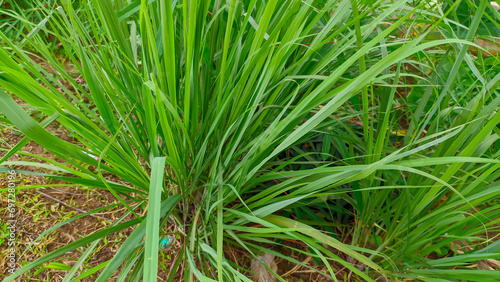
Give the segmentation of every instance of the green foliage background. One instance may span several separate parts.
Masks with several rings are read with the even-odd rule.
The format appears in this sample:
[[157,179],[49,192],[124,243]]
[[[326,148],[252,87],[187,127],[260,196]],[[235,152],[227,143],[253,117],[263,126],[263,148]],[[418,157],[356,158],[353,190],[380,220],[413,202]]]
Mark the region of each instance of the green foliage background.
[[[266,250],[294,264],[300,261],[263,246],[269,244],[286,249],[285,240],[301,241],[309,247],[305,253],[330,270],[320,274],[337,280],[335,265],[342,265],[366,282],[381,276],[393,279],[412,278],[428,281],[447,280],[489,281],[499,273],[462,267],[480,260],[500,258],[500,244],[488,235],[498,231],[500,210],[490,202],[498,198],[500,117],[498,58],[485,59],[471,55],[469,47],[485,26],[497,27],[499,15],[488,1],[297,1],[293,0],[247,1],[151,1],[92,0],[75,2],[61,1],[61,6],[40,8],[44,20],[26,26],[28,33],[0,33],[4,46],[0,51],[0,109],[6,117],[4,123],[13,125],[27,136],[0,161],[4,167],[9,165],[7,159],[31,138],[64,161],[45,160],[56,170],[66,174],[46,176],[105,189],[113,193],[134,219],[120,218],[111,227],[71,243],[23,267],[4,281],[9,281],[83,245],[89,247],[64,279],[70,282],[98,242],[109,234],[134,225],[134,230],[113,259],[100,265],[97,281],[107,281],[120,266],[119,281],[155,281],[158,269],[158,240],[160,231],[172,226],[182,234],[183,247],[169,276],[171,281],[184,264],[184,281],[249,281],[243,269],[225,256],[224,249],[232,244],[255,256]],[[81,84],[66,69],[40,30],[60,41],[62,53],[78,70],[85,83]],[[83,146],[71,144],[45,131],[44,126],[56,118]],[[74,88],[73,92],[30,58],[26,50],[34,50]],[[13,94],[44,114],[48,120],[36,122],[12,98]],[[462,255],[450,248],[450,242],[467,241],[474,249]],[[469,8],[476,12],[458,31],[456,23]],[[106,179],[103,172],[120,178],[121,184]],[[98,161],[87,154],[99,154]]]

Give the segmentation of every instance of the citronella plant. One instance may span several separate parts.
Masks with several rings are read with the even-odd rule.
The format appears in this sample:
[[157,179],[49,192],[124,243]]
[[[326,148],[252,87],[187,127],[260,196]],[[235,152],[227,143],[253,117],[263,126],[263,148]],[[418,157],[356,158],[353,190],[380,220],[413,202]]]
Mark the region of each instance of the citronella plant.
[[[13,125],[30,138],[59,157],[62,161],[47,160],[55,171],[64,171],[64,176],[46,174],[68,182],[105,189],[113,193],[128,212],[109,227],[60,248],[19,269],[5,280],[9,281],[83,245],[88,247],[64,280],[71,281],[102,238],[129,227],[135,228],[113,258],[84,275],[96,275],[95,281],[106,281],[119,270],[118,281],[157,281],[160,230],[168,226],[180,234],[182,247],[173,260],[169,282],[183,269],[184,281],[248,281],[246,270],[224,252],[234,245],[254,257],[265,251],[336,280],[341,267],[365,281],[383,277],[487,279],[493,273],[459,268],[475,261],[500,256],[487,234],[493,230],[500,212],[497,207],[477,208],[498,196],[499,154],[492,150],[498,139],[498,75],[486,80],[483,75],[491,70],[479,69],[468,51],[484,11],[492,6],[482,1],[465,37],[454,36],[450,14],[454,12],[454,3],[443,10],[439,3],[412,1],[235,1],[147,1],[95,0],[82,2],[77,12],[68,0],[44,18],[83,80],[68,73],[35,32],[25,35],[26,42],[72,87],[72,91],[30,58],[4,34],[0,36],[7,46],[0,51],[0,110]],[[476,78],[471,99],[462,100],[456,89],[458,73],[470,68]],[[43,126],[55,119],[77,139],[71,144],[46,131]],[[12,94],[44,113],[49,119],[38,124],[13,100]],[[278,251],[286,247],[313,257],[326,273]],[[475,251],[460,255],[449,248],[451,242],[462,240],[475,241]],[[400,129],[401,107],[412,96],[419,103],[403,112],[408,124]],[[419,83],[406,98],[401,92],[407,78]],[[308,246],[302,251],[283,243],[291,240]],[[355,222],[350,231],[337,233],[345,229],[347,221]],[[108,180],[102,173],[114,175],[120,182]],[[20,144],[6,155],[11,155],[22,148]]]

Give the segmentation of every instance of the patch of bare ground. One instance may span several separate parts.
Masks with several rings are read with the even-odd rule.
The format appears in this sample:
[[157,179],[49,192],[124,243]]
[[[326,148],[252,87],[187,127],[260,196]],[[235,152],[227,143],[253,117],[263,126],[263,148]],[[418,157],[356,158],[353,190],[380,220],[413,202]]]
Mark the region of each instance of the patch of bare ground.
[[[115,208],[80,218],[58,228],[35,242],[36,238],[48,229],[77,215],[99,208],[116,203],[116,199],[109,191],[87,187],[76,187],[61,181],[38,175],[18,173],[15,179],[15,183],[18,188],[16,194],[16,211],[15,215],[16,225],[16,255],[20,256],[25,251],[23,256],[18,258],[18,266],[22,266],[55,250],[88,235],[104,229],[125,213],[125,208],[119,206]],[[112,234],[106,238],[108,243],[102,242],[85,264],[86,269],[94,267],[112,258],[118,249],[119,244],[124,241],[133,229],[129,228],[116,234]],[[45,269],[36,275],[34,270],[20,277],[26,281],[60,281],[67,272],[63,270]],[[8,150],[17,144],[23,137],[11,130],[3,130],[0,157],[4,156]],[[45,150],[31,140],[21,151],[50,159],[57,159],[53,154]],[[82,247],[65,254],[54,261],[70,266],[74,265],[85,249]],[[6,261],[8,250],[7,242],[3,241],[0,248],[0,275],[8,275],[8,269]],[[47,128],[55,135],[67,141],[76,142],[64,130],[55,123]],[[7,208],[7,191],[0,194],[2,204],[0,214],[2,225],[6,222],[8,214]],[[51,174],[51,172],[45,169],[19,165],[12,165],[9,169]],[[37,158],[20,154],[15,154],[7,161],[23,161],[45,163]],[[0,177],[0,189],[7,189],[7,173],[2,173]],[[30,188],[23,188],[35,185],[42,185],[46,187]],[[81,281],[94,281],[91,277]],[[33,246],[29,250],[25,249],[34,242]]]

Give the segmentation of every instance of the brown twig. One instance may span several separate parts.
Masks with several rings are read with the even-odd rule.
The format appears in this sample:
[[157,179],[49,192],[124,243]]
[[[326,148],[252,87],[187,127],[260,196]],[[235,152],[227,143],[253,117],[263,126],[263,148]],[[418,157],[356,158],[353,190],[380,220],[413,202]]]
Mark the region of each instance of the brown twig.
[[[281,276],[284,277],[285,277],[295,272],[299,272],[296,270],[303,266],[299,264],[296,264],[293,268],[283,275]],[[304,265],[307,264],[312,257],[310,256],[309,256],[302,262]]]

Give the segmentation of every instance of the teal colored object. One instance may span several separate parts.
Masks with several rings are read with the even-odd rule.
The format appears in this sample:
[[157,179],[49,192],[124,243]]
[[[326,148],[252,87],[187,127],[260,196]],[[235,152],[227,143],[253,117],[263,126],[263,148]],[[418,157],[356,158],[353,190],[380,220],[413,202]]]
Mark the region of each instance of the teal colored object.
[[160,237],[159,242],[160,249],[164,250],[163,251],[169,250],[172,248],[174,241],[175,243],[175,238],[172,236],[162,236],[164,237]]

